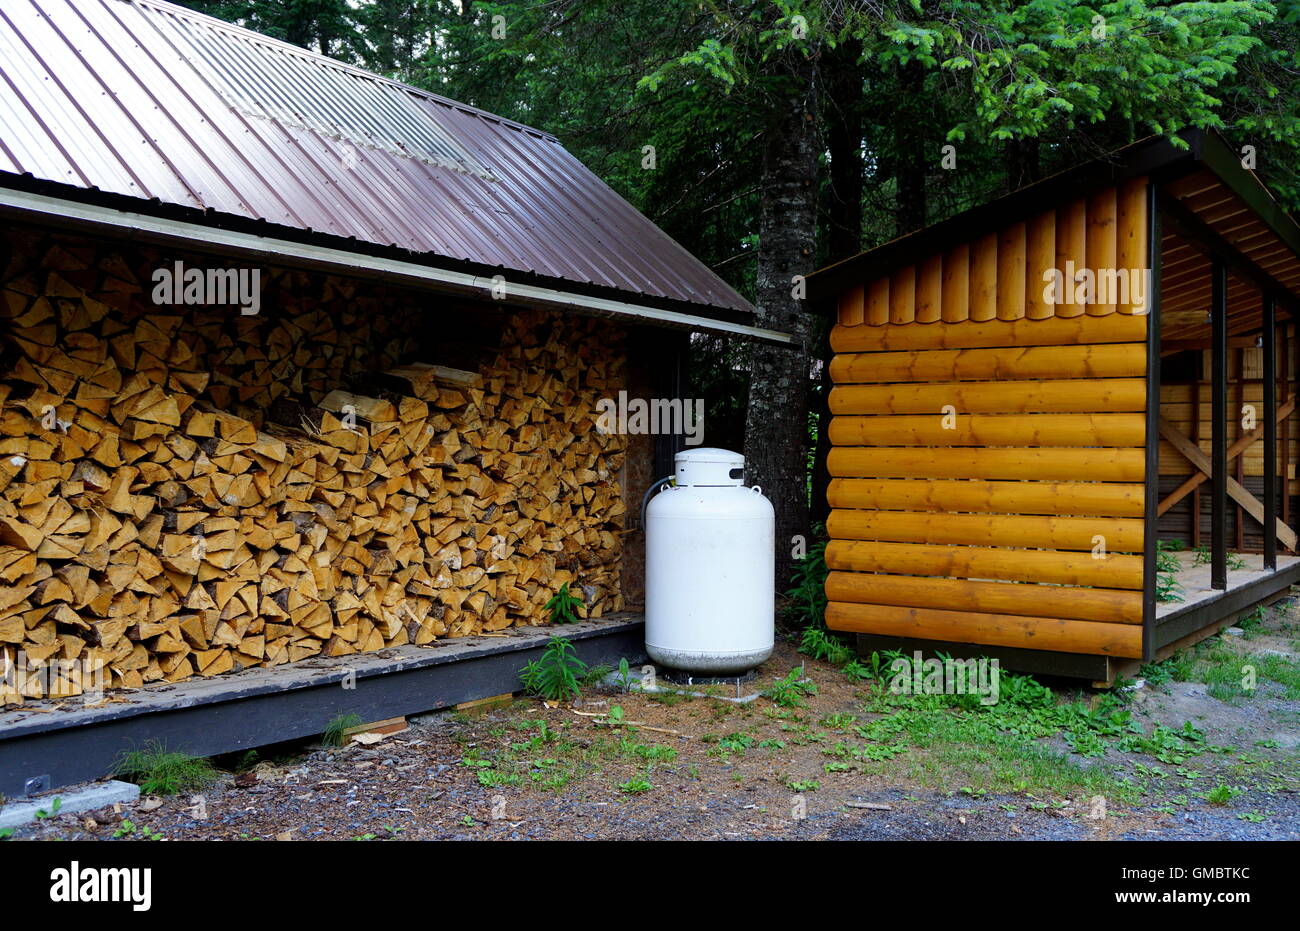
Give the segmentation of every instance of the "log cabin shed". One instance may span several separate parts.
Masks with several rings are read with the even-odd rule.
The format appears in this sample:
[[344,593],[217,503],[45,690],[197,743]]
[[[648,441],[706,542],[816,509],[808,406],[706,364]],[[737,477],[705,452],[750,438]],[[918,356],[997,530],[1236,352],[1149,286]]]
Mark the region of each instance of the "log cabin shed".
[[858,635],[859,649],[899,648],[998,657],[1005,666],[1111,682],[1118,671],[1206,637],[1299,579],[1295,399],[1300,347],[1294,322],[1300,306],[1300,229],[1236,152],[1215,134],[1192,131],[1173,141],[1151,138],[810,275],[809,296],[834,317],[831,347],[827,626]]
[[[517,670],[541,649],[546,600],[565,582],[582,596],[585,623],[565,629],[590,663],[639,655],[644,550],[632,503],[670,464],[683,436],[603,434],[593,422],[602,397],[686,398],[682,352],[691,332],[790,344],[792,336],[754,327],[752,306],[543,132],[157,0],[7,0],[0,9],[0,628],[0,789],[11,796],[101,775],[119,749],[148,737],[201,756],[319,732],[336,711],[375,721],[518,689]],[[204,292],[158,291],[159,273],[186,281],[234,286],[256,270],[256,308]],[[69,701],[95,680],[124,698],[99,707]],[[57,699],[60,714],[24,710]],[[365,687],[338,688],[345,674]]]

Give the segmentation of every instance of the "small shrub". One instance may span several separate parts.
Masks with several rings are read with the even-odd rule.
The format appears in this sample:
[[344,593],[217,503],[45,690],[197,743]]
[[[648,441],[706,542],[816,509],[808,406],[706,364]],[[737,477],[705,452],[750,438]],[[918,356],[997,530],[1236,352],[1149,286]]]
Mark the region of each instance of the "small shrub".
[[579,619],[576,612],[577,607],[583,604],[582,600],[569,592],[569,583],[562,584],[558,592],[546,602],[545,607],[553,624],[565,624],[576,623]]
[[854,651],[835,635],[819,627],[808,627],[802,633],[799,651],[814,659],[826,661],[839,665],[847,663],[854,659]]
[[1234,798],[1243,794],[1245,790],[1241,788],[1220,784],[1206,793],[1203,798],[1212,805],[1221,806],[1227,805]]
[[825,584],[828,571],[825,561],[826,540],[823,524],[813,526],[813,536],[816,540],[793,568],[790,588],[783,593],[790,600],[782,612],[783,619],[797,628],[823,628],[826,605]]
[[218,770],[206,759],[168,750],[156,742],[149,742],[142,748],[124,753],[113,768],[112,774],[138,784],[145,795],[172,795],[204,789],[217,780]]
[[816,684],[810,680],[804,681],[804,671],[802,667],[795,667],[782,679],[777,681],[767,690],[762,693],[776,704],[785,707],[805,707],[806,703],[801,696],[817,694]]
[[346,740],[346,732],[353,728],[359,727],[366,723],[360,715],[353,713],[337,715],[329,721],[322,735],[321,742],[327,746],[342,746]]
[[552,637],[538,660],[529,663],[518,673],[526,692],[548,700],[561,701],[576,698],[580,693],[580,680],[586,673],[588,666],[577,657],[573,643],[564,637]]
[[618,786],[619,790],[625,794],[633,795],[640,794],[649,791],[655,787],[646,779],[640,776],[637,776]]

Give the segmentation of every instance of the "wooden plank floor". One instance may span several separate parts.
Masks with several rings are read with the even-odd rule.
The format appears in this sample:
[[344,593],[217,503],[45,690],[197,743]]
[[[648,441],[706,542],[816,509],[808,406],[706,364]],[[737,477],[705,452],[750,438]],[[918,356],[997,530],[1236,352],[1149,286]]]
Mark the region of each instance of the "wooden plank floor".
[[[1159,603],[1157,607],[1157,618],[1162,618],[1222,595],[1223,591],[1210,589],[1210,564],[1196,565],[1194,551],[1171,554],[1177,557],[1182,567],[1177,577],[1183,600]],[[1227,586],[1228,591],[1246,586],[1267,577],[1271,573],[1263,568],[1263,554],[1240,554],[1240,558],[1246,565],[1245,569],[1228,569]],[[1277,558],[1277,571],[1285,570],[1300,563],[1300,557],[1279,554]]]

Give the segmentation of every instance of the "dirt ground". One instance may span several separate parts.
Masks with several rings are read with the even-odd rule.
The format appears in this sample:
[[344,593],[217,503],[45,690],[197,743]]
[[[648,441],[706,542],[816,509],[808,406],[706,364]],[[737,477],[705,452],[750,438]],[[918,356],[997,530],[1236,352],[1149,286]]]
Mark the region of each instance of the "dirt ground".
[[[711,697],[630,694],[610,685],[588,685],[574,703],[548,703],[528,697],[482,713],[442,712],[413,717],[409,729],[371,744],[282,746],[222,761],[219,781],[199,793],[145,798],[114,810],[56,816],[16,832],[14,839],[424,840],[437,839],[1300,839],[1300,605],[1290,599],[1167,663],[1143,669],[1143,683],[1105,694],[1054,681],[1046,705],[1001,711],[1014,684],[1003,675],[1003,701],[993,710],[974,710],[931,698],[891,697],[884,680],[846,674],[838,663],[811,660],[783,641],[750,688],[765,691],[802,664],[804,685],[738,704]],[[1067,704],[1069,726],[1057,726]]]

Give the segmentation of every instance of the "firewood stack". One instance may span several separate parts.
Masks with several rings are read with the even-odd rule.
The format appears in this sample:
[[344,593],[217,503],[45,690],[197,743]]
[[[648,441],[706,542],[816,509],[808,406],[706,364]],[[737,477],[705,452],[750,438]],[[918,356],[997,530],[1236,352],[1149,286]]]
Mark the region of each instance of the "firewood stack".
[[[314,655],[340,656],[547,621],[544,604],[566,581],[584,600],[587,617],[619,609],[620,534],[626,509],[619,489],[625,438],[595,430],[596,402],[622,386],[620,331],[600,321],[529,311],[507,316],[503,336],[477,372],[406,361],[415,307],[372,306],[345,281],[280,272],[272,283],[286,312],[244,318],[230,308],[153,307],[147,300],[148,260],[132,267],[119,256],[72,243],[11,260],[3,282],[0,324],[9,332],[0,368],[0,673],[11,663],[60,665],[62,694],[78,694],[96,668],[113,689],[292,662]],[[25,698],[43,697],[49,680],[25,677]],[[23,700],[11,681],[0,685],[0,703]]]

